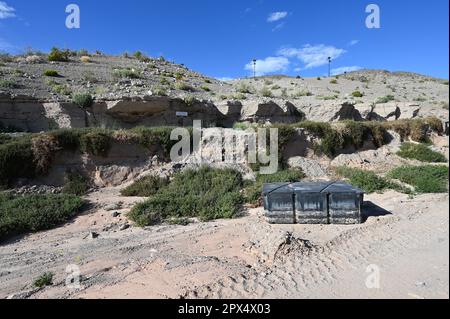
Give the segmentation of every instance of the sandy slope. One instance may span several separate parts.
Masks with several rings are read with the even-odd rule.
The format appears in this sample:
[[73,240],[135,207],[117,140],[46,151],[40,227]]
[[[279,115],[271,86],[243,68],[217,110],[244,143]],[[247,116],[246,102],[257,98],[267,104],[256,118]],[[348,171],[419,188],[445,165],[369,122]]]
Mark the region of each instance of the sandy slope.
[[[197,223],[186,226],[160,226],[143,229],[131,228],[122,231],[118,228],[127,221],[122,217],[114,217],[110,213],[98,207],[61,228],[27,236],[0,246],[0,299],[14,294],[18,298],[212,298],[216,297],[231,298],[239,297],[286,298],[449,298],[449,241],[448,194],[423,195],[410,199],[405,195],[389,192],[384,194],[371,195],[366,199],[371,202],[366,211],[370,216],[365,224],[353,226],[287,225],[269,225],[263,220],[261,208],[250,210],[246,216],[233,220],[222,220],[209,223]],[[65,284],[67,264],[79,265],[82,276],[82,289],[68,289]],[[107,188],[88,196],[101,207],[117,201],[118,188]],[[54,286],[38,291],[33,291],[31,285],[34,279],[47,270],[55,273]],[[366,288],[367,267],[374,264],[380,269],[380,289]],[[124,202],[124,213],[137,199],[118,198]],[[100,235],[96,240],[89,237],[90,231],[97,231]],[[286,231],[292,234],[286,241]]]

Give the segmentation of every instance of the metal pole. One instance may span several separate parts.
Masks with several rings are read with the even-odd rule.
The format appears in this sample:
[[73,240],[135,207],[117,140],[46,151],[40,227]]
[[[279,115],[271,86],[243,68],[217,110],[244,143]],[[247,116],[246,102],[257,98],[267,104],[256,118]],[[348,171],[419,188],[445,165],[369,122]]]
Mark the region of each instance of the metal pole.
[[328,71],[328,77],[331,77],[331,57],[328,57],[329,66]]
[[253,61],[253,77],[255,80],[256,76],[256,65],[257,61],[255,58]]

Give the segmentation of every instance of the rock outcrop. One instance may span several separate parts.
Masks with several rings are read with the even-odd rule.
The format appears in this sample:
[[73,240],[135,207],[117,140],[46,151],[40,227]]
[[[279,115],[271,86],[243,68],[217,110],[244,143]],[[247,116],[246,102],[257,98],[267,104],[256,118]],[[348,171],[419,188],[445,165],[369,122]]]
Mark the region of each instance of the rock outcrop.
[[277,104],[273,101],[257,102],[253,102],[245,103],[241,119],[241,121],[246,121],[254,123],[294,123],[302,120],[305,118],[304,114],[297,109],[292,103],[288,102],[284,102],[284,105]]

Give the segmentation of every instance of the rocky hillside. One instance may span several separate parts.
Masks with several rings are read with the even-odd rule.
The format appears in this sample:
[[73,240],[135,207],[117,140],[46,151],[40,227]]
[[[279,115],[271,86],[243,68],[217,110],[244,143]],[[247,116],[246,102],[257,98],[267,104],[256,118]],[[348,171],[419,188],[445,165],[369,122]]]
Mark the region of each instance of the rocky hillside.
[[[293,123],[304,119],[327,122],[347,119],[358,120],[392,120],[436,116],[444,122],[448,121],[448,108],[449,90],[448,81],[410,73],[369,70],[358,71],[330,78],[308,78],[276,76],[241,79],[226,82],[204,76],[181,65],[169,62],[162,58],[150,58],[138,52],[132,55],[106,56],[99,52],[92,54],[86,52],[56,51],[49,55],[0,56],[0,125],[10,130],[39,131],[59,127],[81,127],[98,125],[115,128],[142,125],[189,125],[194,118],[206,121],[208,126],[231,126],[238,122],[276,122]],[[90,94],[95,102],[83,110],[72,99],[78,94]],[[175,116],[177,112],[187,113],[188,117],[180,119]]]

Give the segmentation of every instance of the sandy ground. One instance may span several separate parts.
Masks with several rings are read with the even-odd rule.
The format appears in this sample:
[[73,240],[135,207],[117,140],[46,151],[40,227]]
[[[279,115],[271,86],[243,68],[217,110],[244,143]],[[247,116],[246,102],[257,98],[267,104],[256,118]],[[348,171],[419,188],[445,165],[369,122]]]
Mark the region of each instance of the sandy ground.
[[[60,228],[15,239],[0,246],[0,298],[242,298],[449,298],[449,194],[423,195],[413,198],[393,192],[367,196],[365,212],[369,217],[364,224],[349,226],[325,225],[269,225],[264,221],[262,208],[246,210],[244,216],[233,220],[221,220],[208,223],[194,223],[187,226],[164,225],[142,229],[133,227],[120,230],[127,221],[123,216],[139,198],[119,198],[119,188],[106,188],[88,196],[96,207]],[[33,280],[46,271],[55,273],[53,286],[38,291],[32,288]],[[66,286],[67,265],[77,265],[81,274],[81,287],[75,288]],[[114,212],[103,209],[122,200],[121,216],[113,217]],[[100,235],[94,239],[89,235],[93,231]]]

